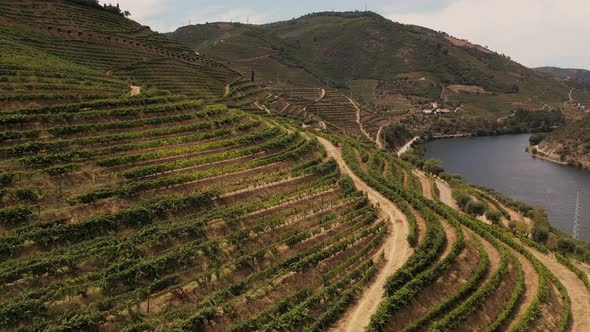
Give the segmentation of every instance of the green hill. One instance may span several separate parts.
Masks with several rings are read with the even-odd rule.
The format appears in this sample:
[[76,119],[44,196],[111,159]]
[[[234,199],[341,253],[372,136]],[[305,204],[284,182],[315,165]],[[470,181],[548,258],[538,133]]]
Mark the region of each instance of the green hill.
[[438,101],[450,109],[462,105],[465,116],[493,120],[510,114],[517,109],[536,110],[549,107],[558,108],[568,97],[569,87],[512,61],[508,57],[443,33],[420,27],[396,23],[370,12],[331,13],[325,12],[305,16],[287,21],[257,26],[227,23],[212,23],[183,27],[168,35],[201,53],[221,61],[247,75],[253,68],[259,82],[269,81],[311,87],[319,85],[352,91],[363,104],[375,110],[419,108],[429,102]]
[[[189,95],[214,98],[221,96],[226,83],[238,75],[225,66],[196,54],[188,48],[135,22],[124,17],[86,4],[93,1],[3,1],[0,5],[2,47],[9,53],[11,45],[17,45],[35,60],[17,59],[17,64],[8,57],[2,56],[5,70],[14,70],[6,76],[26,77],[28,72],[36,70],[29,78],[51,74],[37,70],[46,66],[50,68],[55,66],[58,57],[61,68],[71,67],[72,71],[87,69],[95,71],[90,75],[103,76],[102,80],[118,81],[128,85],[132,84]],[[28,99],[40,101],[41,97],[34,97],[42,93],[54,93],[58,99],[76,99],[72,96],[57,96],[61,87],[57,86],[53,89],[29,82],[27,87],[30,91]],[[88,88],[86,95],[82,95],[82,100],[91,97],[105,97],[106,95],[99,96],[99,91]],[[13,87],[17,90],[19,81],[15,77]],[[39,77],[38,83],[48,84],[53,82],[45,82]],[[119,94],[126,92],[123,88]]]
[[539,67],[534,70],[548,74],[554,75],[559,77],[572,79],[584,85],[590,86],[590,71],[583,69],[569,69],[554,67]]
[[[581,330],[588,322],[589,281],[576,259],[590,259],[587,247],[550,228],[541,212],[484,188],[475,188],[447,174],[433,161],[423,162],[422,170],[373,144],[386,119],[333,88],[297,87],[287,83],[269,90],[241,78],[231,69],[125,18],[124,8],[96,6],[94,1],[9,1],[0,3],[0,243],[0,331],[318,331],[341,329],[381,331],[393,329],[426,330],[542,329],[552,331]],[[316,79],[303,68],[288,69],[289,79]]]
[[[284,100],[276,106],[281,113],[304,114],[290,107],[296,105],[345,132],[360,138],[374,140],[380,127],[400,123],[417,132],[433,135],[466,134],[483,135],[529,131],[547,131],[577,121],[579,115],[570,107],[570,97],[583,104],[590,105],[590,90],[542,71],[527,68],[496,52],[440,32],[417,26],[395,23],[371,12],[322,12],[286,21],[262,25],[249,25],[237,23],[211,23],[181,27],[168,36],[237,70],[248,78],[253,71],[256,82],[268,87],[272,93]],[[303,91],[324,88],[329,92],[315,105]],[[425,115],[423,109],[432,109],[433,102],[452,111],[443,116]],[[360,117],[361,128],[357,125],[354,104],[342,103],[344,96],[358,102],[362,109]],[[336,112],[317,112],[318,109],[334,109]],[[582,77],[583,71],[575,71]]]

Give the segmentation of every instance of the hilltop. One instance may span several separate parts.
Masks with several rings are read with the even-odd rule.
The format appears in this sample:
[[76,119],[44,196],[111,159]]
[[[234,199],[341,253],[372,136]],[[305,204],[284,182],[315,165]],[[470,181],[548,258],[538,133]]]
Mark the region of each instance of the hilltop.
[[[97,7],[94,1],[13,1],[0,3],[0,127],[0,329],[26,331],[201,331],[386,330],[514,330],[586,331],[590,325],[590,282],[587,275],[590,247],[551,228],[542,212],[485,188],[477,188],[446,172],[436,162],[414,159],[412,164],[386,150],[398,147],[392,140],[410,138],[412,133],[401,127],[383,128],[389,119],[333,88],[284,85],[267,89],[240,76],[229,65],[194,51],[125,17],[124,7]],[[310,79],[305,69],[278,69],[276,74]]]
[[590,86],[590,70],[580,69],[567,68],[549,67],[539,67],[534,69],[536,70],[545,73],[568,79],[572,79],[581,84]]
[[[267,87],[285,102],[269,103],[283,113],[301,113],[284,107],[291,104],[303,107],[309,113],[363,139],[377,141],[377,134],[383,126],[400,123],[410,129],[425,136],[464,135],[484,135],[530,131],[549,131],[575,121],[579,117],[569,106],[572,89],[576,89],[575,100],[590,106],[590,91],[571,82],[525,67],[511,60],[508,56],[444,33],[417,26],[395,23],[373,12],[321,12],[286,21],[262,25],[251,25],[219,22],[181,27],[168,36],[197,51],[230,66],[249,78],[254,71],[255,81]],[[327,90],[325,96],[317,106],[312,105],[321,93],[320,88]],[[355,131],[356,122],[360,122],[364,128]],[[355,116],[356,108],[361,108],[360,115]],[[575,155],[567,157],[577,159]]]

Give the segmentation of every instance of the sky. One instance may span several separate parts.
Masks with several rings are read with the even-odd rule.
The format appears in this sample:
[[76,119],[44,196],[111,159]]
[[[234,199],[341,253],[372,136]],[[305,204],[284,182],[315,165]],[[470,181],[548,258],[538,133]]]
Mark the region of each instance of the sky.
[[112,0],[119,3],[121,8],[132,13],[131,18],[160,32],[170,32],[181,26],[206,22],[227,21],[260,24],[295,18],[311,12],[334,10],[339,11],[368,9],[396,22],[419,25],[446,32],[453,36],[473,42],[509,56],[514,60],[528,67],[549,66],[590,69],[590,0],[360,0],[356,1],[344,0],[216,0]]

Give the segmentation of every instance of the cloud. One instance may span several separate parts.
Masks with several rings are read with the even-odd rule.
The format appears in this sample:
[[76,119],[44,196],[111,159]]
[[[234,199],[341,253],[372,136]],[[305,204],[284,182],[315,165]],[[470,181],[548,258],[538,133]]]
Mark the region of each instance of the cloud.
[[590,21],[587,16],[590,11],[590,0],[493,0],[456,0],[441,10],[422,13],[399,13],[394,10],[386,13],[386,17],[402,23],[419,25],[447,32],[452,35],[486,46],[493,50],[506,54],[525,65],[533,67],[547,65],[590,68],[590,46],[585,35],[590,33]]
[[172,31],[179,27],[184,25],[219,21],[248,22],[254,24],[266,23],[271,14],[264,10],[258,10],[255,8],[244,8],[230,4],[206,4],[198,1],[196,2],[185,0],[114,0],[119,2],[122,9],[131,11],[131,18],[145,25],[149,25],[153,29],[162,32],[167,32]]

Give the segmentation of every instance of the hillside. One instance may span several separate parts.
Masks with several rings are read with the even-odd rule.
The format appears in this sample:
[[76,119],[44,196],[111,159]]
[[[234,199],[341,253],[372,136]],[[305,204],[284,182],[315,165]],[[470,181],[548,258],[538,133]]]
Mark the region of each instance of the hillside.
[[[332,329],[349,331],[418,330],[511,330],[586,331],[590,326],[590,285],[583,260],[590,261],[588,244],[561,237],[543,224],[530,208],[484,188],[476,188],[443,173],[430,162],[411,164],[383,149],[379,138],[387,119],[335,89],[283,85],[269,91],[243,79],[225,65],[190,50],[110,10],[97,7],[85,1],[6,1],[0,4],[0,85],[3,91],[0,110],[0,331],[323,331]],[[386,145],[408,132],[386,131]]]
[[[519,110],[529,112],[543,110],[561,109],[568,98],[570,86],[513,62],[508,57],[443,33],[416,26],[395,23],[371,12],[357,12],[339,13],[326,12],[313,14],[287,21],[263,25],[250,25],[227,23],[212,23],[182,27],[169,36],[201,53],[223,62],[249,77],[253,69],[256,80],[273,88],[286,86],[336,89],[393,122],[411,117],[412,129],[435,134],[512,132],[535,129],[529,121],[503,121]],[[422,109],[432,109],[433,102],[454,112],[441,119],[423,114]],[[590,93],[584,92],[582,98],[588,98]]]
[[[26,97],[20,96],[21,102],[38,102],[43,99],[74,100],[78,99],[69,92],[60,94],[64,90],[68,90],[59,79],[41,71],[40,68],[53,68],[57,66],[69,71],[94,70],[93,76],[102,76],[96,84],[111,80],[130,85],[134,84],[149,89],[159,89],[188,95],[212,98],[221,96],[225,83],[237,77],[236,73],[221,64],[196,54],[188,48],[122,16],[84,5],[85,1],[63,1],[59,0],[43,1],[32,0],[20,1],[7,0],[0,3],[0,23],[3,51],[10,52],[15,44],[30,58],[19,59],[2,56],[3,69],[6,75],[22,77],[22,81],[13,80],[14,84],[2,84],[11,94],[25,90]],[[87,86],[83,100],[108,96],[101,92],[102,88]],[[34,82],[26,82],[28,72],[39,79]],[[18,98],[6,96],[14,100]],[[60,63],[56,64],[57,57]]]
[[[311,117],[335,126],[342,132],[362,139],[376,142],[378,134],[385,126],[400,124],[413,131],[426,136],[465,135],[484,135],[533,131],[547,131],[577,123],[585,105],[590,105],[590,90],[570,81],[527,68],[510,60],[507,56],[498,54],[481,46],[421,27],[396,23],[370,12],[355,12],[339,13],[325,12],[308,15],[292,20],[263,25],[249,25],[237,23],[211,23],[181,27],[168,36],[239,71],[248,79],[253,73],[255,81],[277,96],[266,103],[268,107],[282,114]],[[571,146],[565,150],[567,157],[577,163],[582,162],[583,153],[570,153],[584,148],[571,140],[559,142],[563,135],[553,135],[553,141]],[[304,91],[321,91],[327,91],[321,100],[309,99]],[[437,114],[437,108],[447,112]]]
[[568,78],[574,80],[583,85],[590,86],[590,71],[583,69],[570,69],[554,67],[539,67],[534,69],[547,74],[553,75],[564,78]]

